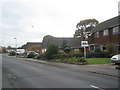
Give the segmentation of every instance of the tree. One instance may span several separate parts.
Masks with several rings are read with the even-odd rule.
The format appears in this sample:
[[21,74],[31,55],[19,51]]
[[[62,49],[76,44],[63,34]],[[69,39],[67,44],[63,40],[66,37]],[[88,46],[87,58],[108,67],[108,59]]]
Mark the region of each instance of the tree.
[[68,45],[66,39],[64,42],[63,40],[62,49],[65,53],[69,53],[71,51],[71,47]]
[[87,20],[83,20],[78,23],[77,23],[76,27],[76,31],[75,32],[74,37],[82,37],[82,38],[86,37],[87,34],[95,27],[100,23],[95,19],[85,19]]
[[58,46],[54,44],[50,44],[48,48],[47,49],[47,50],[45,54],[45,58],[49,60],[52,59],[53,59],[53,55],[58,54]]
[[12,49],[12,47],[10,46],[6,47],[9,49]]

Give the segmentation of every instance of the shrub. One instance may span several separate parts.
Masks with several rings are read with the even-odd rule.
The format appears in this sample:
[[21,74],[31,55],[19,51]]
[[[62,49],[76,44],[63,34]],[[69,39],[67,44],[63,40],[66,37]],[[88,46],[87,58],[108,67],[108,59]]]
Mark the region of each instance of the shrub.
[[109,53],[107,52],[88,52],[87,54],[87,58],[95,58],[93,57],[98,58],[108,58],[109,57]]
[[84,54],[82,53],[78,53],[80,54],[73,54],[73,57],[74,55],[77,59],[79,56],[79,58],[84,56]]
[[58,54],[58,46],[54,44],[53,44],[49,45],[49,47],[47,49],[46,53],[45,54],[45,58],[48,60],[53,59],[55,54]]
[[56,54],[52,56],[55,58],[53,59],[59,59],[68,57],[64,54]]

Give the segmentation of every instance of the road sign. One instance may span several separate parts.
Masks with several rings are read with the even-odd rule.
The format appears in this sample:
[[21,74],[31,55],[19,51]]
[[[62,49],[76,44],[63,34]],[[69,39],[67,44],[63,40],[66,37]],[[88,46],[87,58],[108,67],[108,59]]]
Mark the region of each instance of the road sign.
[[81,46],[84,47],[88,47],[89,45],[88,46],[88,41],[81,41]]
[[88,45],[88,41],[81,41],[81,46],[84,47],[84,58],[86,58],[86,47],[90,46]]

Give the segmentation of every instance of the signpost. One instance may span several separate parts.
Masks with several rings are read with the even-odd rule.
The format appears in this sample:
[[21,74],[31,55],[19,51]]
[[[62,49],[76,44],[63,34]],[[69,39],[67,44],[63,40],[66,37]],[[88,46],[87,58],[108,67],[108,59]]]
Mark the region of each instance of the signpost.
[[84,58],[86,58],[86,47],[90,46],[88,45],[88,41],[81,41],[81,46],[84,47]]

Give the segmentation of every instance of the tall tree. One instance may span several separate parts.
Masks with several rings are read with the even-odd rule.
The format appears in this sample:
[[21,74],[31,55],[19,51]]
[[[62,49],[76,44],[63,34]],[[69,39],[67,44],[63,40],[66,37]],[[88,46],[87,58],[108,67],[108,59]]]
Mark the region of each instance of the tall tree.
[[76,27],[76,31],[75,32],[74,37],[82,37],[82,38],[86,37],[87,33],[91,31],[94,27],[95,27],[100,23],[95,19],[85,19],[87,20],[82,20],[78,23],[77,23]]

